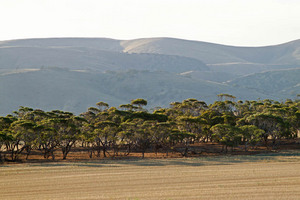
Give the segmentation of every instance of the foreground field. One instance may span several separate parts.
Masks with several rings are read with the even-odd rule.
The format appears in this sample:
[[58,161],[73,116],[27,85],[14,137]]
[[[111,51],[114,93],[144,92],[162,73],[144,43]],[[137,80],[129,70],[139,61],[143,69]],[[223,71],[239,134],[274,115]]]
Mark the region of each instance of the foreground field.
[[0,166],[0,199],[126,199],[130,200],[141,199],[300,199],[300,151],[290,151],[285,153],[247,156],[222,156],[187,159],[149,159],[143,160],[135,159],[115,161],[111,160],[88,162],[68,162],[17,164]]

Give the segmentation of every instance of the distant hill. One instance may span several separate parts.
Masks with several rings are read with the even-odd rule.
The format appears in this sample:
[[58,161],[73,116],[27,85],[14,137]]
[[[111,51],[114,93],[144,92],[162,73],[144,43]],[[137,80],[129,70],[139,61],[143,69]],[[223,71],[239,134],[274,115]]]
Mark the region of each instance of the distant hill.
[[21,46],[3,47],[0,46],[0,71],[7,71],[19,69],[40,69],[46,67],[56,67],[83,70],[94,70],[103,72],[107,70],[121,70],[125,71],[129,69],[147,70],[154,71],[158,70],[179,73],[188,70],[196,70],[201,71],[206,70],[210,70],[204,63],[199,60],[180,56],[156,54],[133,54],[111,51],[98,50],[93,48],[79,47],[29,47],[31,46],[25,47]]
[[146,98],[149,102],[149,108],[155,106],[166,106],[173,101],[180,101],[187,98],[197,98],[211,103],[216,100],[219,93],[230,93],[240,99],[272,98],[278,100],[288,98],[293,98],[300,93],[299,71],[300,67],[300,40],[278,45],[263,47],[236,47],[197,41],[191,41],[172,38],[150,38],[131,40],[117,40],[105,38],[47,38],[43,39],[32,39],[0,41],[0,114],[7,114],[21,106],[29,106],[48,110],[55,109],[61,109],[81,113],[100,100],[115,106],[126,103],[135,98]]
[[151,38],[147,39],[141,39],[126,41],[122,41],[121,44],[124,48],[123,52],[136,53],[153,53],[184,56],[200,60],[209,65],[212,71],[229,73],[237,75],[245,75],[251,73],[255,73],[264,71],[300,67],[300,40],[293,41],[285,44],[262,47],[239,47],[222,45],[204,42],[167,38]]
[[242,90],[243,89],[252,89],[261,93],[268,95],[274,95],[280,97],[281,99],[290,98],[295,98],[297,94],[300,94],[299,85],[300,87],[300,68],[296,69],[278,70],[257,73],[237,78],[231,81],[226,82],[231,86],[238,87]]
[[228,63],[250,63],[273,64],[279,64],[284,65],[289,64],[296,65],[300,65],[300,40],[293,41],[285,44],[262,47],[239,47],[222,45],[204,42],[167,38],[150,38],[148,39],[141,39],[126,41],[121,41],[121,45],[124,49],[123,52],[140,53],[155,53],[173,55],[177,55],[195,58],[203,61],[207,64]]
[[219,93],[229,93],[237,96],[243,99],[255,99],[258,97],[264,98],[268,96],[253,91],[244,89],[240,91],[236,90],[234,87],[223,84],[194,79],[170,73],[162,72],[155,72],[132,70],[125,72],[111,72],[102,73],[75,71],[57,68],[50,68],[48,69],[39,69],[31,71],[25,70],[14,73],[0,75],[0,88],[1,100],[0,107],[1,113],[9,113],[14,110],[17,110],[19,106],[26,106],[48,110],[59,109],[80,113],[85,111],[88,107],[93,106],[99,101],[103,101],[108,103],[112,106],[116,106],[129,103],[132,99],[139,98],[144,98],[148,100],[149,104],[148,108],[159,106],[169,106],[169,103],[175,101],[181,101],[188,98],[195,98],[203,100],[209,103],[214,101]]
[[236,78],[240,76],[233,74],[225,72],[227,71],[222,72],[208,71],[188,71],[186,72],[180,73],[181,76],[190,77],[188,78],[198,79],[215,82],[220,83],[226,82],[227,81],[235,79]]

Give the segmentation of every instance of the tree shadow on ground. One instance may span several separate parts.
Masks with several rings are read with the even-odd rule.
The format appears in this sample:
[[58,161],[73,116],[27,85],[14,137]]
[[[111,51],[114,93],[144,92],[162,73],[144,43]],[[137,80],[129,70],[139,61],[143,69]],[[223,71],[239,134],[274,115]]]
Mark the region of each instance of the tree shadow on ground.
[[[300,161],[300,150],[288,150],[290,151],[275,152],[271,152],[253,155],[228,155],[208,156],[188,158],[160,158],[156,159],[150,158],[141,159],[136,157],[124,159],[112,159],[92,160],[62,161],[55,162],[51,161],[43,162],[23,163],[28,166],[49,167],[113,167],[121,167],[130,165],[137,166],[149,167],[170,166],[189,166],[194,167],[216,165],[230,165],[238,163],[251,162],[269,162],[273,161],[277,162]],[[9,167],[18,166],[13,164],[9,165],[0,165],[0,167]]]

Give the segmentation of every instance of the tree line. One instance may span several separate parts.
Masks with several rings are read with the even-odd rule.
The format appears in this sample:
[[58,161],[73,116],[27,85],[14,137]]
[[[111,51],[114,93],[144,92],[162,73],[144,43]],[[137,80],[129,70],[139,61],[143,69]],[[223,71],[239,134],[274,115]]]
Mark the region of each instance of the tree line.
[[26,155],[26,160],[33,151],[38,151],[46,159],[55,159],[55,152],[61,151],[62,158],[66,159],[69,153],[75,145],[81,147],[88,153],[89,157],[107,157],[126,156],[133,152],[139,152],[143,158],[146,151],[157,153],[161,151],[167,155],[177,147],[181,147],[178,151],[184,156],[189,156],[190,144],[199,143],[214,142],[222,145],[222,151],[225,153],[239,146],[245,151],[262,145],[268,148],[277,148],[283,139],[297,139],[300,125],[300,101],[287,99],[284,103],[268,99],[253,101],[236,101],[234,96],[226,94],[219,94],[219,100],[209,105],[202,101],[190,98],[183,101],[171,103],[169,108],[156,108],[151,112],[144,108],[147,104],[146,99],[136,99],[127,104],[123,104],[118,107],[110,107],[106,102],[98,102],[95,107],[91,107],[85,112],[77,116],[72,113],[59,110],[55,110],[48,112],[38,109],[23,107],[9,115],[0,118],[0,161],[6,160],[15,161],[19,159],[21,155]]

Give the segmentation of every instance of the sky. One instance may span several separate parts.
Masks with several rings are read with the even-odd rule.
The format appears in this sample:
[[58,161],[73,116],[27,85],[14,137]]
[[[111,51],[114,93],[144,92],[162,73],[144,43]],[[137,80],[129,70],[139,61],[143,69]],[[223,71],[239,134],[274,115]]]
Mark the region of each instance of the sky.
[[31,38],[64,37],[102,37],[118,39],[130,39],[154,37],[171,37],[192,40],[203,41],[236,46],[262,46],[279,44],[294,40],[300,39],[300,0],[0,0],[0,40]]

